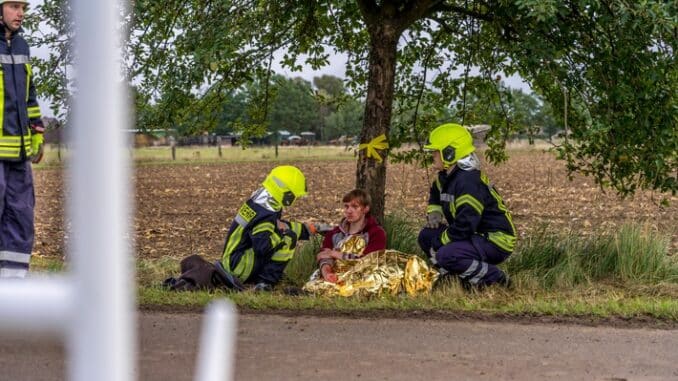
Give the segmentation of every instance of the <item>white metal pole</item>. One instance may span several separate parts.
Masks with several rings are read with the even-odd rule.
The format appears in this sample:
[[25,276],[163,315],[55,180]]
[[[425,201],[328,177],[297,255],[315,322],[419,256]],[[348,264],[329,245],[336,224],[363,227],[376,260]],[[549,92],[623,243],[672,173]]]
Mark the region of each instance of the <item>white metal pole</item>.
[[34,333],[63,335],[70,323],[73,315],[73,297],[72,282],[68,279],[63,277],[47,278],[40,278],[30,277],[26,279],[3,279],[0,283],[0,331],[13,332],[26,330]]
[[74,323],[69,342],[72,359],[69,370],[70,379],[74,381],[124,381],[134,379],[133,362],[135,355],[133,313],[133,279],[130,269],[128,222],[128,181],[129,175],[124,132],[127,128],[127,106],[120,66],[122,58],[118,34],[121,2],[110,0],[76,0],[72,3],[76,37],[75,41],[77,92],[74,107],[72,138],[74,153],[71,160],[72,184],[69,211],[72,218],[73,234],[72,246],[75,295]]
[[234,377],[234,360],[236,344],[237,324],[237,316],[235,307],[226,300],[218,300],[213,302],[208,306],[203,324],[195,377],[195,381],[231,381]]

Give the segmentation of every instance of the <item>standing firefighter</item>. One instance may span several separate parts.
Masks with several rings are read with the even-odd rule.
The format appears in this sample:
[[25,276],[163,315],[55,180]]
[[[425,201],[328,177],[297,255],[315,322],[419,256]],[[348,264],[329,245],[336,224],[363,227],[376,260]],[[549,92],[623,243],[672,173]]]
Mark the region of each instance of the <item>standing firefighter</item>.
[[0,22],[4,28],[4,37],[0,43],[1,85],[0,91],[2,103],[0,147],[0,278],[23,278],[27,273],[34,240],[34,194],[32,173],[30,160],[37,164],[42,158],[43,128],[29,61],[30,54],[27,42],[23,39],[21,26],[28,2],[24,0],[0,0]]
[[431,256],[431,261],[439,267],[442,273],[450,273],[459,277],[465,288],[481,287],[497,283],[505,286],[509,286],[509,278],[496,265],[504,261],[513,251],[516,241],[516,232],[511,216],[502,199],[485,174],[480,171],[480,165],[470,133],[459,124],[445,124],[436,128],[431,132],[425,149],[432,151],[434,168],[440,171],[431,188],[427,210],[427,222],[419,236],[419,243],[423,250]]
[[181,266],[182,274],[178,279],[170,278],[165,281],[165,285],[174,290],[191,290],[203,288],[224,287],[238,291],[246,290],[245,284],[253,285],[255,291],[269,291],[281,279],[284,269],[294,254],[297,241],[309,239],[310,235],[315,232],[315,226],[281,219],[283,208],[291,206],[299,198],[306,195],[306,181],[302,172],[297,167],[285,165],[274,168],[265,179],[262,184],[240,208],[237,213],[227,235],[222,258],[213,265],[207,262],[198,255],[193,255],[182,260]]

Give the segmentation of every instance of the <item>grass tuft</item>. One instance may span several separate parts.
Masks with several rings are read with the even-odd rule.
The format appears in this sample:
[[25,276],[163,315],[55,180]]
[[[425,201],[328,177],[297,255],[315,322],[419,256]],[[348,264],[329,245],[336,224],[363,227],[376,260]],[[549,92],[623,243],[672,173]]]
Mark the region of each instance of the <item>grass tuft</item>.
[[421,227],[409,220],[404,216],[399,214],[385,215],[385,222],[383,226],[386,232],[387,238],[387,248],[407,253],[415,254],[423,256],[424,254],[420,248],[417,241],[419,230]]
[[669,255],[669,241],[646,227],[630,225],[625,225],[615,233],[596,235],[587,238],[576,235],[551,233],[544,228],[536,235],[522,242],[518,252],[514,253],[505,265],[507,271],[523,283],[546,289],[572,288],[578,285],[606,282],[624,286],[639,285],[655,285],[661,283],[678,283],[678,261]]

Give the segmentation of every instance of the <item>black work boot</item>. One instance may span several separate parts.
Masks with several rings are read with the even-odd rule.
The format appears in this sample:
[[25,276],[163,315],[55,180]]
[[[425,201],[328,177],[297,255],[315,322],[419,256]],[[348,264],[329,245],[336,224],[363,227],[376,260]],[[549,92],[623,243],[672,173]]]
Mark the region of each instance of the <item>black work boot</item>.
[[502,277],[497,283],[497,284],[508,290],[514,289],[513,288],[513,284],[509,276],[505,274],[504,273]]

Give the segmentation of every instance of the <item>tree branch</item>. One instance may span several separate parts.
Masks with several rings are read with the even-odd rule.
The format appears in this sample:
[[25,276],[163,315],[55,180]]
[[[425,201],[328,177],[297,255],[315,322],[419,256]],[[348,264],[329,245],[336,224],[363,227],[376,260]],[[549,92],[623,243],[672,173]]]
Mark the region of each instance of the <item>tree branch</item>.
[[[423,17],[430,17],[434,14],[440,12],[449,12],[459,14],[486,21],[491,22],[496,20],[496,16],[491,13],[483,13],[469,8],[446,4],[444,1],[438,1],[429,9],[429,13]],[[490,9],[489,5],[487,8]]]

